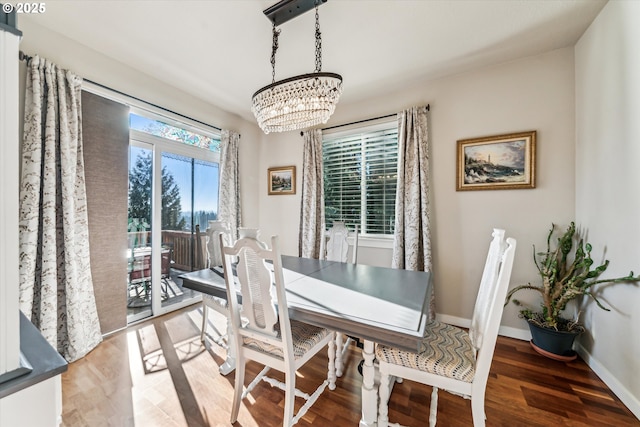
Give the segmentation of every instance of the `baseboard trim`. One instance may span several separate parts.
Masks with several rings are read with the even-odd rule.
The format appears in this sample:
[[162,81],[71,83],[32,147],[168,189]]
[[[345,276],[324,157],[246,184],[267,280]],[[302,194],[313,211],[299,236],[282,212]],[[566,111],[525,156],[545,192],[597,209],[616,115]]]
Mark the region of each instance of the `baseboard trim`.
[[640,420],[640,401],[605,367],[584,348],[580,343],[575,343],[575,349],[580,356],[592,370],[610,389],[635,416]]
[[[123,327],[122,327],[102,334],[102,338],[105,339],[112,335],[113,335],[119,332],[123,331],[127,329],[128,325]],[[146,318],[145,320],[147,320]]]
[[[581,344],[575,343],[575,350],[590,368],[609,388],[636,417],[640,420],[640,401],[606,368],[595,358],[591,356]],[[529,330],[515,328],[511,327],[501,326],[499,330],[499,335],[503,336],[527,341],[531,341],[531,335]],[[436,320],[463,328],[470,328],[471,320],[454,316],[440,314],[436,314]]]
[[471,323],[469,319],[462,318],[454,316],[447,315],[441,314],[436,314],[436,319],[437,321],[449,324],[463,328],[469,328]]
[[[521,329],[510,327],[504,326],[500,326],[498,334],[501,336],[527,341],[531,341],[531,335],[528,329]],[[440,314],[436,314],[436,319],[439,321],[463,328],[469,328],[471,323],[470,319],[467,319],[454,316]]]

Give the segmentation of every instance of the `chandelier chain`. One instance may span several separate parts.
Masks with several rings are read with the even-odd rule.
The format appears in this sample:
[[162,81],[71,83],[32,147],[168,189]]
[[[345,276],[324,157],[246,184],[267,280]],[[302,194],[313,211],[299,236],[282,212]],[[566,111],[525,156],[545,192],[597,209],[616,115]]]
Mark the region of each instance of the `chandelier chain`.
[[320,1],[316,0],[315,5],[315,28],[316,50],[316,65],[315,72],[320,72],[322,67],[322,44],[320,28],[319,19],[319,15],[318,10],[319,2]]
[[271,56],[272,74],[272,83],[276,82],[275,81],[275,76],[276,52],[279,46],[278,43],[278,37],[280,33],[280,30],[277,30],[276,27],[275,22],[273,25],[273,33],[272,52]]

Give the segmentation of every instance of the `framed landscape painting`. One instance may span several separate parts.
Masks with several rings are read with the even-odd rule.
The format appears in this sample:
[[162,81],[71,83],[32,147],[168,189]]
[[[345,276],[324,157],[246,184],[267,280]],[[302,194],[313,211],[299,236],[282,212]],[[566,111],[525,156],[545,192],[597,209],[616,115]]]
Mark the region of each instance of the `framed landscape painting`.
[[474,190],[519,189],[535,188],[535,173],[536,131],[525,132],[461,140],[457,141],[457,191]]
[[286,166],[284,167],[276,167],[268,169],[268,195],[278,195],[295,194],[296,170],[295,166]]

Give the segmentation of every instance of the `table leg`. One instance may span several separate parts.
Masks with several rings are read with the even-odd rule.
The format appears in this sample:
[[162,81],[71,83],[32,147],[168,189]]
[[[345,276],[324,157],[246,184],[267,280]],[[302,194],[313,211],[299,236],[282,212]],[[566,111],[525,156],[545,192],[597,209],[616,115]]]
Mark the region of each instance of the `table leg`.
[[377,402],[378,398],[375,383],[374,350],[374,343],[368,340],[364,340],[363,352],[362,352],[364,360],[363,371],[363,381],[361,390],[362,396],[362,417],[359,424],[360,427],[372,427],[376,425],[377,413]]
[[344,365],[343,360],[343,334],[339,332],[336,332],[336,340],[335,338],[336,350],[335,369],[337,377],[342,377]]

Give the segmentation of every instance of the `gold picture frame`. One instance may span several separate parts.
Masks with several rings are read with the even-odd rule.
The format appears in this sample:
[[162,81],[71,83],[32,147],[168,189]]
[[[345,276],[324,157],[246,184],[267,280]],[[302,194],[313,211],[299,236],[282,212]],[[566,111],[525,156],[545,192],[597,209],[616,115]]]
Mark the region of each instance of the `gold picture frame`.
[[285,166],[283,167],[274,167],[268,169],[268,195],[288,195],[296,193],[296,166]]
[[517,189],[526,189],[535,188],[536,150],[536,130],[523,132],[461,140],[457,140],[457,166],[456,191],[479,190]]

